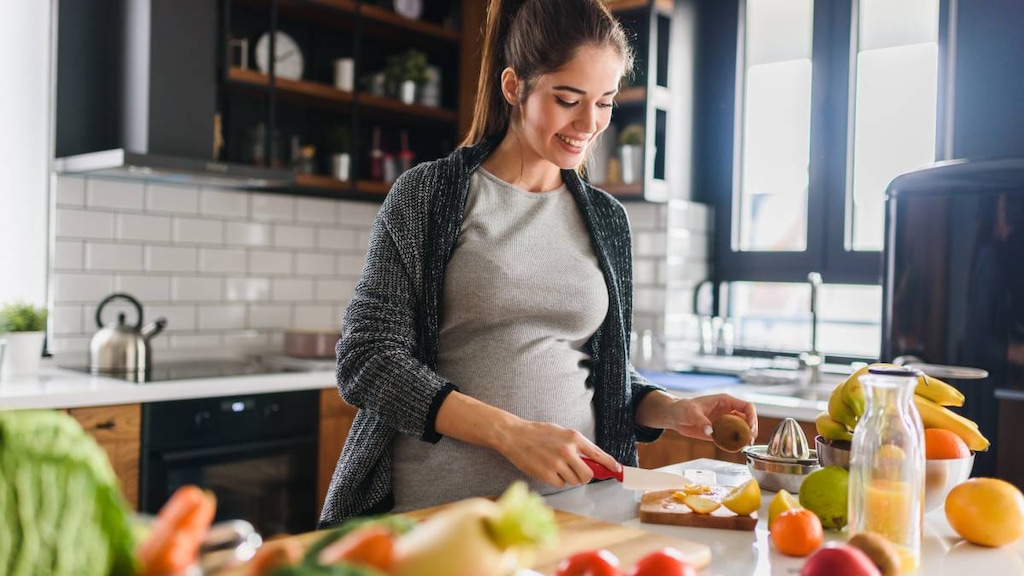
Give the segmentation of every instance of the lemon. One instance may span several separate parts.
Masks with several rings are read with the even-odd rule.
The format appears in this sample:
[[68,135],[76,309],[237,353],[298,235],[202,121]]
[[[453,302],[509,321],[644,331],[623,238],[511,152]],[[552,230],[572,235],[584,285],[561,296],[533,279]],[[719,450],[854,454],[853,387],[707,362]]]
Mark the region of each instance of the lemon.
[[712,499],[697,495],[687,495],[684,500],[684,502],[694,513],[701,514],[709,514],[721,507],[720,503]]
[[787,491],[783,489],[778,492],[769,504],[769,529],[776,518],[784,511],[794,509],[800,509],[801,507],[797,498]]
[[761,491],[756,479],[752,478],[731,490],[721,502],[728,509],[738,515],[749,515],[758,510],[761,505]]

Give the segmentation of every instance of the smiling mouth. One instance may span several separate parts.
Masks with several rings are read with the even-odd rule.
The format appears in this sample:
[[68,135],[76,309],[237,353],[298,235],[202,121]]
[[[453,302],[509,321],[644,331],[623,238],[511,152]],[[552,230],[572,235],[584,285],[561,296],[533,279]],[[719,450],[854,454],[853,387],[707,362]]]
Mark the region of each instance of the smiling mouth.
[[573,147],[582,148],[586,145],[587,140],[577,140],[569,138],[559,134],[555,134],[559,139]]

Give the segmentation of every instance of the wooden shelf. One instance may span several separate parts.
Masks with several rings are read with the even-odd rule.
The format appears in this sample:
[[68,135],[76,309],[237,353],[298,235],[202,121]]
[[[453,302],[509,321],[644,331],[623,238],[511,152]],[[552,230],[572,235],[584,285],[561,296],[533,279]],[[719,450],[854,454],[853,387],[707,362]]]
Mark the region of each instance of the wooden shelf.
[[659,12],[670,14],[674,11],[674,0],[605,0],[606,6],[614,13],[627,11],[647,8],[653,5]]
[[[360,14],[368,19],[397,28],[403,29],[458,45],[461,40],[461,34],[457,31],[453,30],[428,22],[408,19],[393,12],[380,7],[367,4],[360,4]],[[331,3],[339,0],[315,0],[319,2]]]
[[[457,112],[447,109],[416,104],[408,105],[396,99],[375,96],[367,93],[355,93],[339,90],[327,84],[304,80],[295,80],[276,78],[275,89],[283,96],[314,101],[322,105],[335,105],[350,106],[357,102],[362,107],[382,113],[403,115],[407,117],[454,123],[457,119]],[[245,70],[233,67],[229,70],[228,79],[235,83],[263,87],[270,86],[270,77],[255,70]]]
[[[462,39],[459,32],[431,22],[408,19],[388,9],[350,0],[284,0],[279,5],[280,14],[290,17],[339,27],[348,30],[352,24],[344,20],[351,20],[353,16],[358,15],[372,28],[371,35],[393,38],[412,33],[422,38],[426,38],[446,44],[458,45]],[[266,0],[242,0],[249,5],[269,4]]]
[[617,94],[615,98],[616,104],[620,106],[624,105],[641,104],[645,103],[647,94],[646,88],[642,86],[632,86],[624,89]]
[[618,198],[643,199],[643,184],[638,182],[629,184],[619,183],[593,183],[594,187],[601,189]]
[[386,196],[391,187],[391,183],[365,180],[360,180],[355,182],[338,180],[329,176],[302,174],[297,174],[295,178],[296,187],[335,191],[343,193],[352,193],[365,196]]

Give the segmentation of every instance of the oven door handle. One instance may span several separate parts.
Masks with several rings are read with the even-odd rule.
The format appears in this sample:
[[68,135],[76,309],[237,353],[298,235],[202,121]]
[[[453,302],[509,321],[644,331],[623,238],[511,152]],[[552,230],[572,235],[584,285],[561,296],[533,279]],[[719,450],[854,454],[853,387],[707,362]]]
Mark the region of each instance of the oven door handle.
[[311,444],[316,445],[318,441],[318,436],[303,436],[292,438],[241,443],[199,448],[177,450],[167,449],[160,450],[149,447],[149,452],[157,452],[163,462],[171,463],[226,454],[236,455],[240,453],[253,452],[264,452],[270,450],[278,451],[283,448],[288,448]]

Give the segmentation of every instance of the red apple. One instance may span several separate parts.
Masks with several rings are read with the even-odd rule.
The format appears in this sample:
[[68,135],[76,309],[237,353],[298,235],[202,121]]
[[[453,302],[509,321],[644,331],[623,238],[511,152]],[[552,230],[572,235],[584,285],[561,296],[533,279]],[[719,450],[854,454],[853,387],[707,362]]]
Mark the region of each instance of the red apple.
[[865,553],[858,549],[844,544],[824,546],[808,558],[800,573],[800,576],[881,576],[880,571]]

